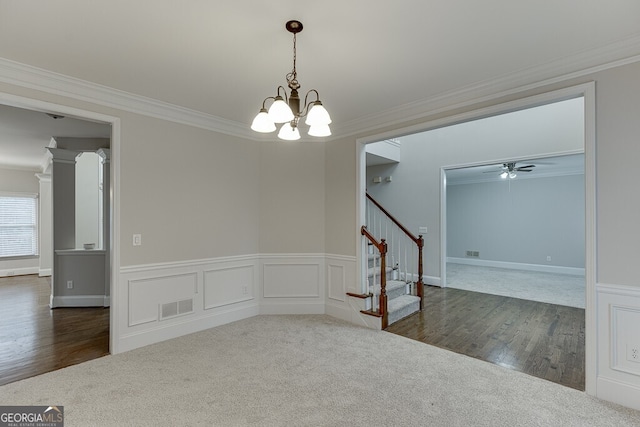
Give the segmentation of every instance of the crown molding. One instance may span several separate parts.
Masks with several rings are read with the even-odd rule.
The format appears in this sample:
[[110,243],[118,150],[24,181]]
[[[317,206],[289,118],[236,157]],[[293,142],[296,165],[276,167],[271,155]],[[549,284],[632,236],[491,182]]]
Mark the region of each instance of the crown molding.
[[336,135],[343,137],[360,134],[364,131],[370,132],[402,124],[437,114],[492,100],[517,93],[588,75],[598,72],[640,61],[640,35],[636,35],[617,42],[552,61],[548,63],[520,70],[452,91],[442,93],[429,98],[406,104],[340,124],[332,125]]
[[6,59],[0,57],[0,82],[37,90],[74,99],[173,122],[192,126],[247,139],[255,139],[252,131],[244,124],[150,98],[115,89],[102,85],[35,67]]
[[[583,76],[608,69],[640,61],[640,34],[626,39],[568,57],[501,76],[456,90],[447,92],[343,123],[333,125],[334,136],[319,139],[327,141],[399,125],[426,117],[543,86]],[[241,123],[161,101],[9,60],[0,57],[0,82],[37,90],[86,102],[213,131],[254,141],[269,141],[275,138],[252,132],[245,123]]]

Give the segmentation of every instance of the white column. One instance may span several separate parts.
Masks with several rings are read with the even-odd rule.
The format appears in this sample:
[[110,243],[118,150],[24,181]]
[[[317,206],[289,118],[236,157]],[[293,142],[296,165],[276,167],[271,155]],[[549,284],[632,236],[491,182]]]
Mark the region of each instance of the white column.
[[49,276],[52,274],[53,260],[53,246],[52,223],[52,180],[50,174],[35,174],[39,181],[39,234],[38,238],[39,246],[39,276]]

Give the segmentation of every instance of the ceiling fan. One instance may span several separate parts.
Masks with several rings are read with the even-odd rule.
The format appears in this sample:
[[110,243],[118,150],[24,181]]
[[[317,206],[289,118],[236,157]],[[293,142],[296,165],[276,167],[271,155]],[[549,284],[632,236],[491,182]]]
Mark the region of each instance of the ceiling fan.
[[[502,179],[510,178],[511,179],[516,177],[518,172],[532,172],[535,165],[531,164],[529,165],[516,167],[516,162],[503,163],[503,164],[501,169],[497,171]],[[488,171],[484,173],[492,173],[496,171]]]

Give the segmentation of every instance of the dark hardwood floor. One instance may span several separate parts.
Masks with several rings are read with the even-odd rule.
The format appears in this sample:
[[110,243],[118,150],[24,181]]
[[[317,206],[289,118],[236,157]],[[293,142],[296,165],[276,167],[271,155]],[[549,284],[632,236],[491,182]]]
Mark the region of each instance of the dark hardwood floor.
[[388,326],[387,331],[462,354],[486,361],[580,390],[584,390],[585,350],[585,313],[583,309],[448,288],[425,286],[424,310]]
[[36,276],[14,276],[0,278],[0,385],[5,384],[83,362],[109,354],[109,308],[49,308],[50,279]]

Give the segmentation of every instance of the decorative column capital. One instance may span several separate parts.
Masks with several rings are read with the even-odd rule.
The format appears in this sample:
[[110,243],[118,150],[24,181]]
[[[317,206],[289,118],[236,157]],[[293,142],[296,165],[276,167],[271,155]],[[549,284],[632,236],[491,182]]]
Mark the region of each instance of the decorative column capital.
[[63,149],[47,147],[52,156],[52,161],[55,163],[59,163],[76,164],[76,157],[81,153],[78,151],[69,150]]
[[110,149],[102,148],[96,151],[96,152],[101,159],[103,163],[109,163],[110,161]]

